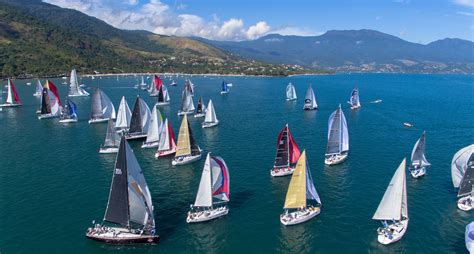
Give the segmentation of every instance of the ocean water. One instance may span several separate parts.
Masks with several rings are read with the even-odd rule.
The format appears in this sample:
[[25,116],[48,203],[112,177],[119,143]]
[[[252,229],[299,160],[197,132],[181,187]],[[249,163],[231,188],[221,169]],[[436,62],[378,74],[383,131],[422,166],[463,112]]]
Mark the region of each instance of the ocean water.
[[[155,245],[127,246],[112,246],[89,240],[84,235],[92,220],[101,221],[106,207],[115,155],[99,155],[97,151],[105,136],[106,124],[89,125],[90,98],[72,98],[78,105],[79,120],[77,124],[61,125],[56,120],[38,120],[35,113],[40,101],[33,96],[34,84],[26,86],[26,80],[14,81],[23,104],[20,108],[4,109],[0,116],[0,253],[103,253],[111,251],[118,253],[180,253],[185,252],[208,253],[400,253],[467,253],[464,243],[464,226],[474,219],[474,214],[456,209],[456,192],[451,183],[450,162],[456,151],[474,142],[474,75],[453,75],[348,74],[344,75],[305,76],[280,78],[224,77],[234,84],[228,97],[219,94],[222,77],[190,77],[195,85],[195,104],[200,95],[206,101],[213,100],[220,123],[217,128],[201,129],[201,119],[188,118],[196,139],[204,152],[203,160],[186,166],[172,167],[170,158],[156,160],[153,156],[155,151],[140,149],[140,141],[132,141],[131,145],[143,170],[153,198],[159,243]],[[301,150],[306,148],[310,169],[323,204],[321,214],[307,223],[290,227],[283,227],[279,221],[290,177],[272,178],[268,172],[273,164],[277,134],[287,122]],[[424,129],[427,136],[426,156],[432,165],[425,177],[418,180],[407,178],[408,203],[410,220],[408,230],[402,240],[389,246],[378,245],[376,231],[380,223],[371,219],[395,170],[404,157],[409,157],[413,146]],[[189,205],[194,201],[207,151],[223,157],[230,170],[230,212],[226,217],[207,223],[188,225],[185,220]],[[346,163],[328,168],[324,166],[328,118],[340,102],[348,123],[350,139],[350,154]],[[152,106],[155,102],[144,91],[133,89],[139,77],[117,77],[113,76],[94,79],[86,78],[81,80],[90,87],[101,86],[117,107],[123,94],[132,108],[138,93]],[[181,121],[176,115],[185,78],[179,77],[177,87],[169,87],[172,105],[161,108],[162,114],[169,118],[176,136]],[[302,111],[304,94],[309,83],[313,84],[320,110],[309,112]],[[359,87],[362,107],[359,111],[351,111],[346,102],[354,85]],[[290,80],[295,85],[299,99],[295,102],[285,102],[285,87]],[[53,79],[64,100],[68,89],[59,79]],[[403,122],[413,122],[413,128],[403,128]],[[381,104],[368,103],[381,98]]]

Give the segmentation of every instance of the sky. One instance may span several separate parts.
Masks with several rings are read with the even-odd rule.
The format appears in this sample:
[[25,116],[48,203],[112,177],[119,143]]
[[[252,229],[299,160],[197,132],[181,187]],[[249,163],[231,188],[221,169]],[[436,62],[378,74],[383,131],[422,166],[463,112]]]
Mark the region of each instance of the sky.
[[197,36],[209,39],[238,41],[256,39],[267,34],[274,33],[285,35],[319,35],[329,30],[372,29],[397,36],[408,41],[425,44],[437,40],[447,38],[459,38],[474,41],[474,0],[323,0],[185,0],[42,0],[45,2],[66,8],[75,9],[100,19],[118,28],[147,30],[159,34],[182,36]]

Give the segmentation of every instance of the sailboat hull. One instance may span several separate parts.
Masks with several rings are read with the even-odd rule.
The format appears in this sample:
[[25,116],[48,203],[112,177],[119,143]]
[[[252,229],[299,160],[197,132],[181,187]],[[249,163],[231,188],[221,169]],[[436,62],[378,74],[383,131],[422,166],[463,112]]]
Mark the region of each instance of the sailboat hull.
[[45,119],[56,118],[60,116],[57,114],[40,114],[38,117],[39,120]]
[[196,223],[208,221],[224,216],[228,214],[229,210],[227,207],[219,207],[211,210],[195,212],[188,212],[188,215],[186,221],[188,223]]
[[319,214],[321,209],[318,207],[309,207],[304,210],[306,211],[297,211],[290,213],[280,215],[280,221],[283,225],[287,226],[299,224],[307,221],[313,218]]
[[[399,241],[403,236],[406,232],[408,225],[408,218],[397,223],[391,224],[389,225],[381,231],[382,230],[378,230],[378,242],[382,244],[386,245]],[[384,230],[393,230],[393,233],[389,234],[382,232]]]
[[108,118],[101,118],[99,119],[91,119],[87,122],[90,124],[92,124],[106,122],[110,119]]
[[36,92],[38,93],[34,93],[33,96],[40,97],[41,96],[41,92]]
[[71,119],[62,119],[58,121],[61,123],[76,123],[78,120],[74,118],[69,118]]
[[10,104],[11,103],[7,103],[3,104],[0,104],[0,107],[15,107],[22,106],[22,104],[18,104],[14,103]]
[[99,153],[101,154],[105,154],[118,153],[119,148],[117,147],[102,147],[99,149]]
[[351,106],[351,108],[350,106],[351,110],[356,110],[360,108],[362,106]]
[[305,105],[303,109],[304,110],[317,110],[317,107],[314,107]]
[[192,114],[195,112],[193,111],[180,111],[176,114],[179,116],[185,115],[186,114],[187,115]]
[[173,149],[165,151],[159,151],[156,153],[155,154],[155,158],[157,158],[173,155],[176,153],[176,148]]
[[424,167],[420,168],[416,168],[418,169],[410,168],[410,173],[413,178],[418,178],[424,176],[426,173],[426,168]]
[[159,241],[159,236],[155,235],[141,235],[137,232],[136,234],[131,232],[127,229],[119,228],[107,228],[107,231],[99,233],[95,230],[89,229],[85,236],[90,239],[97,241],[105,242],[111,244],[128,244],[149,243],[155,243]]
[[143,139],[147,137],[147,133],[130,133],[126,134],[125,138],[128,140],[141,139]]
[[465,196],[467,197],[463,197],[458,200],[457,205],[459,209],[465,211],[469,211],[473,209],[474,209],[474,201],[471,196]]
[[71,94],[73,95],[69,94],[68,93],[68,97],[86,97],[90,95],[87,93],[85,94]]
[[296,98],[288,98],[285,100],[290,101],[294,101],[298,99]]
[[188,164],[199,160],[201,159],[201,154],[200,154],[192,156],[192,155],[177,157],[179,158],[174,158],[172,161],[172,165],[175,166]]
[[205,113],[196,113],[195,115],[194,113],[194,118],[198,118],[205,117]]
[[208,128],[216,126],[219,124],[219,121],[215,121],[217,122],[203,122],[202,124],[202,128]]
[[158,102],[157,101],[156,106],[165,106],[170,104],[170,102]]
[[159,141],[154,142],[148,143],[143,143],[141,147],[142,148],[144,149],[149,148],[155,148],[159,146]]
[[348,154],[346,153],[342,153],[344,154],[331,155],[326,157],[325,160],[325,164],[328,165],[335,165],[339,164],[343,162],[347,159]]
[[293,173],[295,169],[290,167],[287,167],[283,168],[273,168],[270,173],[272,177],[280,177],[289,175],[293,174]]
[[228,91],[221,91],[221,93],[220,91],[221,95],[225,95],[229,93]]

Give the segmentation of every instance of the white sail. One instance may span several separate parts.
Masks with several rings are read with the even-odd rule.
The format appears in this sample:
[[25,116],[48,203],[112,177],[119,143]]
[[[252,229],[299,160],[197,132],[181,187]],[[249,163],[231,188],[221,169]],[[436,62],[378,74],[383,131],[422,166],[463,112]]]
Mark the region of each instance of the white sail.
[[170,100],[170,98],[169,93],[167,88],[164,84],[162,85],[164,100],[165,102],[169,102]]
[[339,104],[339,108],[334,112],[331,115],[328,122],[328,142],[327,146],[326,155],[337,154],[344,152],[349,150],[349,140],[347,123],[343,112]]
[[349,104],[352,106],[350,107],[356,108],[361,106],[359,98],[359,93],[358,88],[354,88],[351,93],[350,99],[349,100]]
[[214,123],[218,121],[216,115],[212,101],[213,100],[209,100],[209,102],[207,108],[204,122],[210,123]]
[[474,153],[474,144],[472,144],[468,146],[463,148],[457,152],[456,153],[452,159],[451,168],[452,179],[454,187],[457,188],[459,187],[463,176],[465,172],[467,167],[467,163],[472,153]]
[[194,206],[199,207],[208,207],[212,206],[212,196],[211,175],[211,166],[210,153],[208,153],[202,173],[201,180],[200,182],[198,191],[195,202],[194,201]]
[[89,96],[89,93],[85,91],[85,90],[81,88],[78,82],[77,73],[75,69],[74,68],[71,72],[70,79],[69,96]]
[[10,82],[12,81],[8,80],[7,83],[7,94],[6,103],[11,104],[13,104],[14,100],[13,99],[13,94],[12,87]]
[[399,166],[390,182],[382,199],[372,219],[377,220],[393,220],[398,221],[404,218],[408,218],[407,196],[406,189],[406,159],[404,159]]
[[286,88],[286,94],[287,100],[293,100],[297,99],[295,88],[291,82],[290,82]]
[[304,106],[304,108],[314,109],[318,107],[314,92],[311,85],[310,85],[307,90],[305,97]]
[[154,106],[151,115],[151,117],[148,129],[147,136],[145,143],[152,143],[156,142],[160,140],[160,134],[163,122],[162,121],[162,116],[160,111],[155,107]]
[[140,113],[142,121],[142,127],[144,132],[148,132],[149,125],[151,118],[151,113],[149,108],[145,101],[143,99],[139,98],[140,102]]
[[119,106],[117,117],[115,124],[115,128],[120,129],[125,129],[129,128],[130,124],[131,116],[131,111],[127,102],[124,97],[123,95]]
[[413,166],[417,165],[421,167],[425,167],[431,165],[427,160],[425,156],[425,132],[423,132],[421,136],[417,141],[415,144],[411,154],[411,165]]
[[347,122],[344,114],[341,108],[341,122],[342,138],[341,147],[341,151],[344,152],[349,150],[349,138]]
[[114,119],[116,118],[116,114],[115,109],[113,104],[107,95],[101,90],[101,94],[102,106],[103,106],[102,110],[104,118],[110,118]]
[[159,142],[158,151],[166,151],[170,149],[170,140],[168,126],[168,119],[166,118],[161,129]]
[[39,96],[41,96],[43,87],[42,86],[40,81],[38,78],[36,86],[35,93],[34,95]]

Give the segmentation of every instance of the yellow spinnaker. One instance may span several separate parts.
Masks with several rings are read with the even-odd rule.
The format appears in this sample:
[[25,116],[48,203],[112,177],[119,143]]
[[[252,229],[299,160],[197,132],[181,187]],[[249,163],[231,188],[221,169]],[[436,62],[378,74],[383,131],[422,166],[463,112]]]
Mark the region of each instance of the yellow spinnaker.
[[306,207],[306,155],[304,150],[299,159],[295,170],[293,173],[289,186],[288,191],[286,197],[284,208],[286,209],[295,208]]
[[182,121],[179,131],[177,147],[175,157],[177,156],[190,155],[191,153],[190,141],[189,132],[189,128],[188,124],[187,115],[185,114]]

